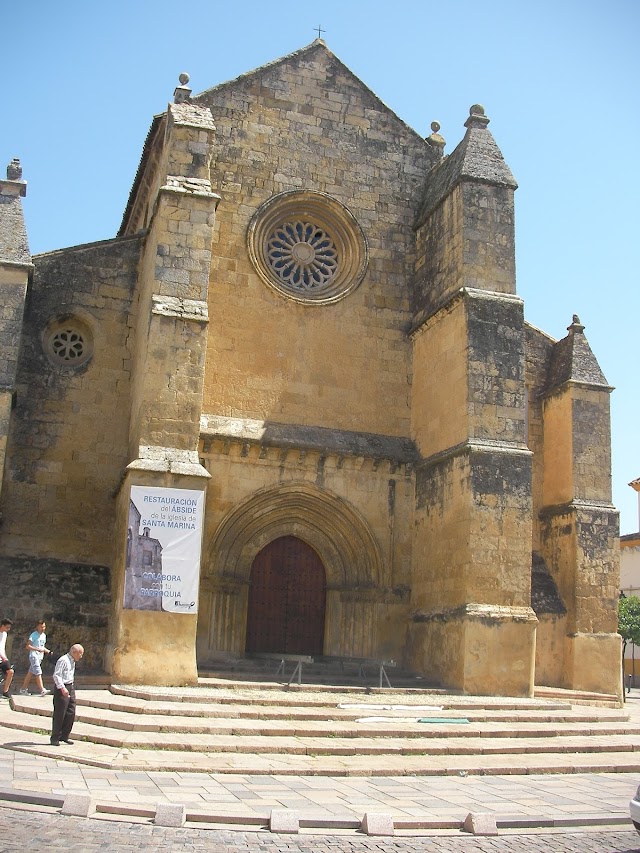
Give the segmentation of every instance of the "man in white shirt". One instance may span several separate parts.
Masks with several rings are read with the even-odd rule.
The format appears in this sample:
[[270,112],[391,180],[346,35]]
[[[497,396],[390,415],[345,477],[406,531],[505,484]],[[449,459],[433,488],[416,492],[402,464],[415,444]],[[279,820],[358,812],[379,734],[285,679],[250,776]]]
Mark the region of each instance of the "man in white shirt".
[[61,656],[56,663],[53,676],[54,685],[53,704],[53,719],[50,743],[54,746],[59,746],[61,742],[70,745],[74,743],[69,738],[75,718],[76,705],[74,684],[75,666],[76,662],[81,659],[84,653],[84,647],[79,644],[73,644],[67,654]]

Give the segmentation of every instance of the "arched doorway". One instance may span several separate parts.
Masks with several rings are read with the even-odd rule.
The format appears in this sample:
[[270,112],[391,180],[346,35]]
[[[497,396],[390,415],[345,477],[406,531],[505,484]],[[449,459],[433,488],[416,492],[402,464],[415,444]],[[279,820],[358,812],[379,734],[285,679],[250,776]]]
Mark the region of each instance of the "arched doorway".
[[283,536],[272,541],[256,555],[251,568],[248,601],[246,643],[246,652],[275,652],[297,654],[319,655],[323,653],[326,591],[325,569],[316,551],[306,543],[294,536]]

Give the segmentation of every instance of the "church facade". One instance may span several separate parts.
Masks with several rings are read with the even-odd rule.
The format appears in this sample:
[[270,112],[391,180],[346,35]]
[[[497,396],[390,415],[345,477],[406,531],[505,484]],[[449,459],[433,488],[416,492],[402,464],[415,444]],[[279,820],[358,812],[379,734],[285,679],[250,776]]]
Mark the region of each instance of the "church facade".
[[16,160],[0,183],[0,344],[3,354],[0,381],[0,566],[6,615],[26,626],[42,613],[61,641],[84,642],[89,660],[123,683],[194,684],[198,670],[222,658],[254,651],[392,660],[422,674],[426,682],[472,693],[529,696],[535,683],[620,694],[618,515],[611,503],[610,391],[576,315],[560,342],[527,323],[515,284],[514,179],[490,131],[483,107],[471,106],[461,143],[447,156],[437,124],[424,140],[393,113],[319,39],[305,49],[194,96],[184,74],[165,113],[153,118],[119,233],[111,240],[30,256],[22,211],[26,186]]

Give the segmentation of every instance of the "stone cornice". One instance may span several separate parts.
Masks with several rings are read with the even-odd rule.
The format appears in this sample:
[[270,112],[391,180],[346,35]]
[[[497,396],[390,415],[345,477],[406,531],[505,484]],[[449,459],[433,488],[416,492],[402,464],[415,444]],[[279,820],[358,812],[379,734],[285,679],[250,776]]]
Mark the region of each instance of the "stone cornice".
[[502,454],[512,456],[532,457],[533,453],[525,444],[505,442],[487,439],[470,439],[442,451],[421,459],[417,466],[422,469],[436,465],[454,457],[479,453],[485,453]]
[[251,419],[241,419],[210,415],[202,415],[200,433],[206,449],[208,443],[215,439],[221,439],[243,444],[304,451],[314,451],[327,455],[360,457],[391,461],[404,464],[413,464],[420,458],[414,442],[407,438],[302,425],[277,423]]
[[583,511],[593,511],[619,514],[617,508],[610,502],[591,501],[575,499],[564,503],[546,506],[539,510],[539,516],[541,519]]
[[427,330],[431,322],[439,320],[439,315],[451,311],[455,304],[466,297],[471,298],[493,300],[523,305],[525,301],[517,295],[464,286],[447,296],[431,310],[419,316],[408,330],[409,338],[419,333]]

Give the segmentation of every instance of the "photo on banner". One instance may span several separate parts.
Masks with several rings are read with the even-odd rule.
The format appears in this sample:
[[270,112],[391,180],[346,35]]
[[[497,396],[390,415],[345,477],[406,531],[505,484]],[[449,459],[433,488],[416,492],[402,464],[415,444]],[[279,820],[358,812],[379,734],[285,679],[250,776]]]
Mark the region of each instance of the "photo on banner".
[[123,609],[146,610],[193,614],[197,613],[204,503],[204,492],[195,490],[141,486],[132,486],[129,507]]

